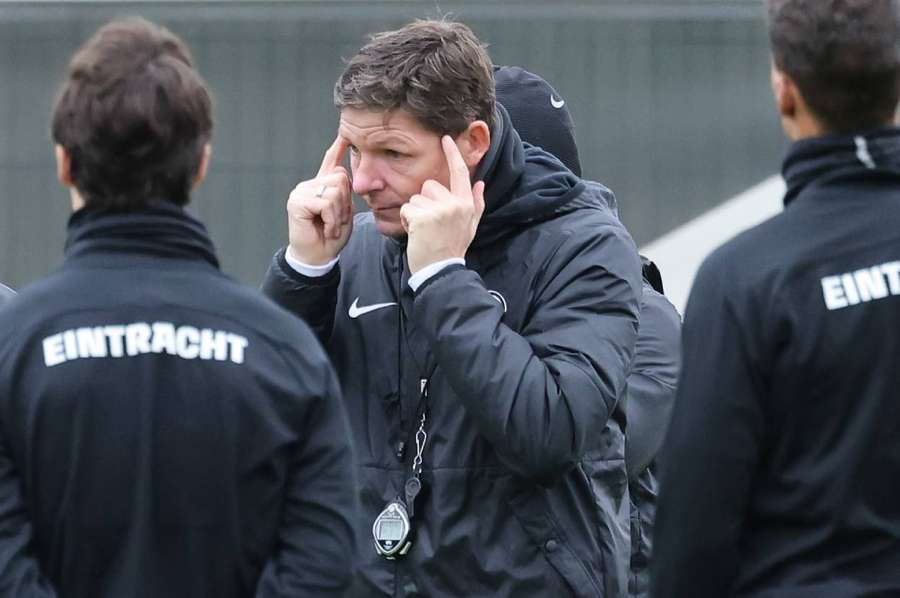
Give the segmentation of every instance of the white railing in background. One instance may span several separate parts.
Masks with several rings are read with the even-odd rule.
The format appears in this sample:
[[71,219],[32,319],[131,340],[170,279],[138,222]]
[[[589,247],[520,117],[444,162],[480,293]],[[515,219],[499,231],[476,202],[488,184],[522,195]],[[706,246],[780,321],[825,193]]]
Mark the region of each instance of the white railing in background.
[[641,248],[641,253],[654,261],[658,266],[662,274],[666,295],[679,311],[683,314],[694,278],[701,263],[712,251],[739,233],[757,224],[781,211],[785,185],[781,176],[773,176]]

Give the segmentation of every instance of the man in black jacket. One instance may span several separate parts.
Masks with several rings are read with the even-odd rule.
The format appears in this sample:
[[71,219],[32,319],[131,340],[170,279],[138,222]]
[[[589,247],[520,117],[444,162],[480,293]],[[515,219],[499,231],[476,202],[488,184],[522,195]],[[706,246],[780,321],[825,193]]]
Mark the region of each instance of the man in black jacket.
[[774,57],[773,88],[785,131],[793,141],[782,170],[788,187],[784,212],[730,241],[711,255],[700,269],[689,300],[684,327],[684,363],[663,462],[652,585],[656,596],[862,597],[900,595],[900,335],[895,333],[900,313],[900,132],[893,125],[900,89],[900,6],[896,0],[769,0],[769,31]]
[[[611,415],[623,389],[635,342],[641,265],[631,238],[598,196],[549,154],[522,144],[503,108],[495,105],[492,65],[481,43],[468,28],[458,23],[426,21],[375,36],[349,63],[334,88],[341,126],[316,178],[300,183],[288,199],[290,246],[277,254],[264,283],[268,294],[312,324],[327,345],[343,387],[360,464],[362,515],[356,526],[363,546],[355,596],[618,596],[621,592],[609,543],[611,518],[598,498],[612,485],[624,493],[623,428]],[[351,188],[365,200],[372,212],[351,217]],[[340,163],[349,149],[350,172]]]
[[267,300],[223,276],[204,226],[184,211],[192,187],[204,177],[210,153],[211,99],[182,40],[143,19],[105,25],[73,58],[52,118],[59,178],[71,191],[73,209],[63,265],[46,279],[26,289],[0,313],[0,596],[100,598],[341,596],[352,576],[354,476],[346,422],[335,376],[309,328]]
[[[634,356],[629,370],[626,391],[613,416],[625,416],[625,469],[628,475],[627,494],[624,489],[610,488],[608,494],[598,494],[598,500],[613,501],[609,512],[618,515],[613,537],[622,585],[628,588],[628,596],[643,597],[649,593],[648,564],[652,547],[652,533],[658,489],[656,458],[670,418],[681,355],[680,340],[681,319],[677,311],[663,294],[659,270],[644,258],[638,334]],[[581,176],[581,165],[574,129],[574,122],[562,96],[544,79],[519,67],[495,67],[496,99],[506,108],[512,122],[523,141],[537,145],[554,155],[573,172]],[[609,189],[597,182],[585,181],[603,198],[614,214],[618,215],[616,198]]]

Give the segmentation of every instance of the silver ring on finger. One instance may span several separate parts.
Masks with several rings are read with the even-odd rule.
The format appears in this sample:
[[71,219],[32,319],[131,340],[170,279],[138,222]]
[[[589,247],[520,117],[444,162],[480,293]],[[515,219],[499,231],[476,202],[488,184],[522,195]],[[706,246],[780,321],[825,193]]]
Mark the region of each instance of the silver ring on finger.
[[319,188],[315,194],[315,197],[321,199],[327,190],[328,186],[324,184],[319,187]]

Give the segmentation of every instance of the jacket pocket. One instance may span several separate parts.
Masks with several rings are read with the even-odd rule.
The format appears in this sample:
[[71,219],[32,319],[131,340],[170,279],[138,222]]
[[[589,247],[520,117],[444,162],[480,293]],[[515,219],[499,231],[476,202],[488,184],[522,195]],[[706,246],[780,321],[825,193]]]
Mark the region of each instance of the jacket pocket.
[[603,595],[600,585],[589,572],[587,568],[570,547],[564,532],[554,520],[540,490],[533,489],[524,492],[511,500],[509,504],[514,515],[530,540],[539,546],[545,558],[570,588],[572,595],[581,598],[595,598]]

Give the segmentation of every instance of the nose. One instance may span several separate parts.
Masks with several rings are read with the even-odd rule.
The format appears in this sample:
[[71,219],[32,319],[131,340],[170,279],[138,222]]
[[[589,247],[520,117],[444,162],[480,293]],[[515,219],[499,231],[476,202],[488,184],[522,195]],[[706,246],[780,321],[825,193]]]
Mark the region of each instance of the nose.
[[375,160],[361,153],[358,158],[352,166],[352,182],[353,192],[361,196],[384,189],[384,182],[378,171],[377,164]]

